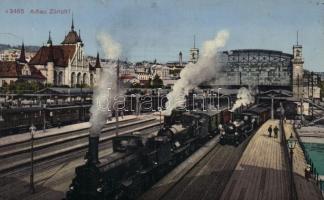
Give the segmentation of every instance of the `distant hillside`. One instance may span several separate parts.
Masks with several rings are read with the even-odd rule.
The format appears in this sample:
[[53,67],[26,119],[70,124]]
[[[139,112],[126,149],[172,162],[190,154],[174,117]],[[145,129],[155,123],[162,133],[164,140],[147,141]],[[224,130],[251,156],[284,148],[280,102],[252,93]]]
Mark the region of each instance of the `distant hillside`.
[[[16,46],[12,46],[7,44],[0,44],[0,51],[10,49],[21,49],[21,45]],[[39,46],[31,46],[33,45],[27,46],[25,44],[25,48],[27,52],[34,52],[39,51],[37,50],[41,47]]]

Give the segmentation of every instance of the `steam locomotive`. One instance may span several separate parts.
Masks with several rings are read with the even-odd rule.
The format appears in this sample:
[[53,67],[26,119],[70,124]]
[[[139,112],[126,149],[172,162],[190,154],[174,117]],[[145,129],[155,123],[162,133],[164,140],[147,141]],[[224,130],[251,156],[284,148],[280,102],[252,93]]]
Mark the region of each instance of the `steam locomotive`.
[[212,111],[204,112],[187,112],[179,110],[174,110],[170,116],[165,116],[163,128],[155,133],[147,134],[134,133],[129,135],[125,135],[117,136],[112,139],[113,147],[113,153],[107,157],[99,161],[98,156],[98,146],[99,138],[89,138],[89,146],[87,162],[83,165],[76,168],[76,176],[73,180],[65,197],[69,200],[86,200],[109,199],[133,199],[139,196],[142,192],[150,187],[155,182],[196,150],[210,138],[219,133],[219,125],[227,123],[230,119],[230,114],[227,110],[219,112]]
[[244,110],[241,113],[233,113],[234,116],[236,114],[235,119],[236,120],[231,121],[227,124],[224,124],[224,125],[220,127],[220,132],[221,134],[220,139],[220,143],[223,144],[233,144],[236,146],[238,145],[246,138],[257,128],[270,118],[270,106],[265,104],[258,104]]

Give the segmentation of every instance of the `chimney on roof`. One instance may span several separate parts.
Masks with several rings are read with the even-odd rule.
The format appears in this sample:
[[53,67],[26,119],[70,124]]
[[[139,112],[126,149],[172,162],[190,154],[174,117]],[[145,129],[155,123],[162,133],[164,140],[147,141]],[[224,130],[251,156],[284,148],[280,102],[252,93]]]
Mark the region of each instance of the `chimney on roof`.
[[25,58],[25,51],[24,42],[22,42],[22,44],[20,56],[18,60],[20,63],[27,63],[26,59]]
[[182,52],[180,50],[179,55],[179,65],[182,66],[183,65],[182,56]]

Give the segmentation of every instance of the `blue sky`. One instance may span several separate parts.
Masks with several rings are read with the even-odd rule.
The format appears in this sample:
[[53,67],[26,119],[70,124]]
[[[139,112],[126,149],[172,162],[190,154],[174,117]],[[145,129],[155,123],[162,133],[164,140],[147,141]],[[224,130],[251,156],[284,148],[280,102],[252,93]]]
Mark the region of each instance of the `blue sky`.
[[[72,11],[74,15],[76,30],[81,29],[82,38],[85,44],[86,53],[93,56],[97,51],[102,52],[96,40],[96,34],[101,31],[107,32],[123,46],[123,57],[127,57],[130,61],[149,60],[156,59],[161,62],[177,60],[178,51],[182,51],[186,61],[188,59],[189,49],[193,44],[193,37],[195,33],[197,40],[197,46],[201,47],[203,41],[213,38],[217,31],[227,29],[231,35],[225,50],[246,48],[279,50],[288,53],[292,52],[292,45],[296,43],[296,31],[299,30],[299,43],[303,45],[305,62],[305,67],[312,70],[324,71],[324,4],[320,4],[323,0],[237,0],[97,0],[93,1],[83,0],[4,0],[0,1],[0,43],[20,44],[22,39],[29,45],[41,45],[47,41],[49,29],[51,31],[54,44],[60,43],[70,28]],[[70,14],[31,14],[30,9],[69,9]],[[6,13],[7,9],[24,9],[24,14],[14,14]],[[2,33],[11,33],[17,35],[17,37]]]

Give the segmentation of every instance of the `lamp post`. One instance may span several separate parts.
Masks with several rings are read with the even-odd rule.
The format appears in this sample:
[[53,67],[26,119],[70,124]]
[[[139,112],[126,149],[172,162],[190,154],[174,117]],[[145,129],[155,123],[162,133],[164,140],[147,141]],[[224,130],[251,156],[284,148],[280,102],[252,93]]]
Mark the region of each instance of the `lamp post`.
[[46,110],[45,112],[46,107],[46,103],[44,104],[43,105],[43,132],[47,131],[46,130]]
[[83,94],[83,86],[84,82],[82,79],[81,81],[80,89],[81,93],[81,121],[84,121],[84,112],[83,103],[84,99]]
[[30,183],[30,188],[33,195],[35,193],[34,180],[34,148],[33,150],[34,146],[34,133],[36,129],[36,127],[32,124],[30,128],[31,138],[31,166]]
[[218,93],[218,105],[217,109],[218,111],[220,107],[219,94],[220,92],[219,91],[223,88],[219,88],[217,89]]
[[293,176],[293,151],[297,143],[297,139],[293,137],[292,132],[291,135],[287,142],[288,142],[288,147],[290,151],[290,169],[291,167],[290,172],[290,198],[291,200],[294,199],[293,196],[293,187],[294,189],[293,185],[294,181]]
[[4,122],[5,121],[2,115],[2,105],[0,103],[0,122]]

